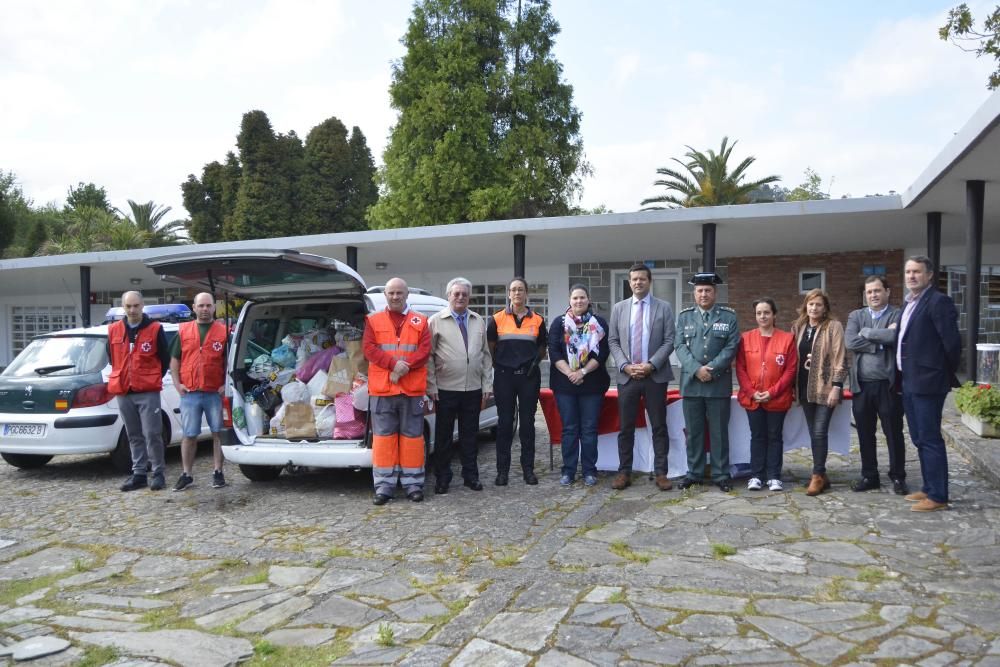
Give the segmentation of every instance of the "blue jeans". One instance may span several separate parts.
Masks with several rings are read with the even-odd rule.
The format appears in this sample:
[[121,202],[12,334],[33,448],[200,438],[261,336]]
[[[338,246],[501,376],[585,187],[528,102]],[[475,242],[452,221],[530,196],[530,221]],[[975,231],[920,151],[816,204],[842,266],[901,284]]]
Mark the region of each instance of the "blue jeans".
[[189,438],[197,438],[201,433],[201,426],[203,413],[212,434],[219,433],[223,430],[222,407],[222,396],[216,391],[211,392],[203,391],[195,391],[186,393],[180,397],[180,405],[183,435]]
[[750,464],[751,476],[763,480],[781,480],[781,472],[783,461],[783,428],[786,412],[782,411],[768,411],[761,407],[747,411],[751,435],[750,448]]
[[946,447],[941,432],[942,412],[946,394],[920,394],[903,392],[903,404],[912,442],[916,446],[923,479],[922,491],[933,501],[941,503],[948,503],[948,467]]
[[554,392],[561,419],[562,427],[561,449],[563,462],[562,475],[575,478],[578,461],[582,457],[582,470],[584,476],[597,474],[598,446],[598,422],[605,394],[574,394],[563,392]]

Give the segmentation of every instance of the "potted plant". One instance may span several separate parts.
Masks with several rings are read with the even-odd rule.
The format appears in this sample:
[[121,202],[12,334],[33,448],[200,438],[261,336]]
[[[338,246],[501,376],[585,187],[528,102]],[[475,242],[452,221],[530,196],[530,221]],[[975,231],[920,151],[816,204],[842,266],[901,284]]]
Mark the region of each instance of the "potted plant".
[[967,382],[955,391],[955,403],[962,416],[962,422],[980,437],[1000,437],[1000,391],[987,384],[978,384],[971,382]]

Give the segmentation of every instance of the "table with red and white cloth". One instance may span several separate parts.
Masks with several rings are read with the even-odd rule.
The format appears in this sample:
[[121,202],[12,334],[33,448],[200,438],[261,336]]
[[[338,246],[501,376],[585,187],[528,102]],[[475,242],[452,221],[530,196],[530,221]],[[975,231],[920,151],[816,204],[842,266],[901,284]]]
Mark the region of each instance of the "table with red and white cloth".
[[[613,387],[605,394],[598,425],[598,470],[616,471],[619,463],[617,441],[620,426],[617,402],[617,389]],[[681,397],[678,390],[672,388],[666,395],[668,436],[670,444],[668,455],[668,470],[671,477],[687,474],[686,439]],[[746,412],[733,395],[729,426],[730,462],[733,467],[741,466],[745,470],[750,458],[750,431]],[[849,449],[851,434],[851,402],[848,393],[832,415],[829,431],[829,451],[846,455]],[[633,470],[643,472],[653,471],[654,456],[651,432],[644,408],[640,413],[636,424]],[[810,446],[810,439],[802,408],[796,405],[787,413],[783,433],[785,450]],[[540,403],[549,435],[551,446],[556,447],[561,444],[561,422],[553,392],[549,388],[540,391]]]

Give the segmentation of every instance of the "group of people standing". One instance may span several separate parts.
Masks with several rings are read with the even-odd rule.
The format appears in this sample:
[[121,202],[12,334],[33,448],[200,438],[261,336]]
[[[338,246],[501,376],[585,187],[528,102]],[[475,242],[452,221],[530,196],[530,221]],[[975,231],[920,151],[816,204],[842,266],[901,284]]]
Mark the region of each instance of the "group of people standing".
[[[386,309],[368,316],[363,345],[369,368],[373,442],[374,504],[385,505],[400,482],[412,502],[422,501],[425,478],[423,418],[428,396],[436,405],[435,493],[447,494],[452,480],[453,436],[456,421],[463,485],[481,492],[476,440],[480,412],[493,396],[497,405],[496,487],[509,485],[515,417],[519,424],[521,474],[526,485],[536,485],[534,420],[541,384],[540,361],[550,356],[550,382],[562,423],[561,486],[572,486],[580,469],[585,486],[597,484],[598,422],[609,383],[608,358],[616,375],[619,414],[618,471],[610,486],[618,491],[631,485],[636,423],[643,410],[648,415],[654,453],[655,486],[663,492],[672,488],[667,461],[666,391],[673,378],[670,359],[675,352],[680,365],[680,387],[686,431],[687,473],[678,485],[683,489],[705,482],[706,454],[711,457],[711,481],[724,491],[731,491],[728,432],[735,369],[738,402],[746,410],[751,436],[749,490],[782,491],[784,417],[795,401],[801,406],[809,430],[813,464],[806,494],[815,497],[831,487],[826,468],[830,420],[849,384],[860,447],[862,476],[852,484],[854,492],[880,489],[875,428],[880,421],[889,452],[889,476],[894,492],[913,502],[914,511],[934,511],[948,507],[948,461],[940,427],[944,398],[955,385],[961,347],[954,302],[931,285],[935,267],[926,256],[908,258],[903,269],[907,291],[902,309],[889,304],[890,284],[884,276],[870,275],[864,285],[866,306],[849,313],[846,330],[831,312],[829,297],[819,288],[806,293],[790,332],[776,326],[778,310],[774,300],[763,296],[752,303],[757,327],[740,334],[735,311],[716,303],[716,286],[722,282],[714,272],[693,275],[693,305],[674,315],[670,304],[651,295],[652,270],[640,263],[628,270],[631,296],[613,305],[609,322],[593,311],[588,288],[579,284],[571,286],[568,308],[546,327],[544,318],[529,307],[527,281],[517,277],[508,284],[508,305],[486,319],[468,308],[473,285],[459,276],[446,285],[448,307],[429,318],[408,308],[408,286],[397,277],[385,284]],[[214,440],[213,487],[225,486],[220,438],[226,330],[214,317],[215,303],[210,293],[194,297],[195,321],[182,324],[170,347],[159,324],[142,313],[142,296],[128,291],[122,297],[126,318],[108,327],[109,392],[117,397],[132,451],[133,471],[120,490],[165,488],[159,397],[163,375],[169,370],[181,397],[183,471],[173,490],[182,490],[193,482],[191,469],[203,414],[207,418]],[[923,482],[921,490],[910,494],[905,471],[904,414],[919,458]]]
[[[826,468],[830,420],[848,382],[852,395],[852,411],[858,433],[862,475],[851,486],[857,493],[881,488],[876,443],[876,428],[879,421],[888,446],[889,476],[894,494],[905,496],[914,511],[937,511],[948,507],[948,468],[945,444],[941,434],[941,417],[945,395],[958,384],[956,376],[961,350],[957,311],[951,299],[933,287],[934,267],[929,257],[913,256],[904,265],[906,292],[902,309],[889,304],[890,286],[885,276],[869,275],[864,284],[866,306],[850,312],[846,330],[831,314],[828,296],[818,288],[807,293],[790,333],[774,327],[777,311],[774,301],[765,297],[754,302],[757,329],[744,333],[736,362],[740,403],[747,410],[751,433],[750,490],[761,489],[765,478],[770,489],[781,489],[782,431],[784,416],[795,399],[801,405],[808,425],[814,465],[806,493],[815,497],[831,487]],[[921,490],[911,493],[906,481],[904,415],[909,427],[910,437],[917,450],[923,481]]]
[[192,470],[203,417],[209,425],[213,440],[213,488],[226,486],[221,445],[221,432],[223,428],[222,401],[228,333],[224,323],[216,319],[214,297],[208,293],[197,293],[193,302],[196,319],[179,325],[177,334],[169,344],[160,322],[151,320],[143,311],[143,298],[139,292],[129,291],[121,295],[125,317],[108,326],[108,356],[111,366],[107,392],[116,397],[118,408],[124,422],[132,460],[132,473],[119,489],[124,492],[145,488],[155,491],[165,489],[165,448],[160,396],[164,375],[169,371],[179,395],[183,436],[181,448],[183,470],[172,490],[181,491],[194,483]]
[[[710,480],[723,491],[731,491],[728,431],[735,370],[738,403],[746,410],[751,436],[749,490],[782,491],[784,417],[795,402],[801,406],[808,427],[813,463],[806,494],[813,497],[831,488],[826,468],[831,417],[849,385],[863,468],[852,489],[859,492],[881,488],[876,449],[876,426],[880,421],[889,451],[889,477],[895,494],[904,495],[915,511],[934,511],[948,507],[947,457],[940,427],[944,398],[954,385],[961,349],[955,304],[931,285],[935,267],[926,256],[909,257],[904,268],[907,292],[902,309],[889,304],[890,286],[885,276],[869,276],[864,287],[866,306],[850,313],[847,330],[831,312],[829,297],[821,288],[807,292],[789,332],[776,326],[778,310],[774,299],[763,296],[752,303],[757,327],[740,334],[736,311],[716,303],[719,275],[700,272],[691,278],[694,305],[674,315],[670,304],[652,295],[652,271],[641,263],[629,268],[631,296],[614,304],[609,321],[594,312],[586,285],[571,286],[568,308],[546,327],[543,318],[528,307],[528,283],[517,277],[508,286],[508,306],[487,319],[468,309],[471,283],[459,277],[447,286],[448,308],[426,320],[415,313],[410,321],[424,332],[409,347],[427,352],[409,359],[424,368],[425,386],[414,388],[413,398],[422,402],[424,392],[437,403],[435,491],[447,494],[451,480],[452,433],[457,419],[464,485],[481,491],[475,443],[479,412],[494,391],[498,415],[496,486],[508,485],[515,409],[520,423],[521,467],[525,484],[536,485],[534,416],[540,388],[539,363],[547,352],[550,359],[550,382],[562,424],[560,485],[572,486],[579,470],[586,487],[597,484],[598,424],[604,398],[610,385],[609,364],[616,377],[619,416],[618,471],[610,485],[618,491],[631,485],[636,423],[643,410],[648,416],[654,453],[655,486],[663,492],[673,488],[667,461],[666,391],[673,378],[670,359],[676,353],[686,433],[687,474],[678,483],[683,490],[705,482],[706,456],[711,456]],[[904,414],[919,458],[923,480],[922,490],[910,494],[905,471]],[[405,313],[405,283],[397,278],[387,283],[388,312]],[[423,500],[422,456],[420,470],[402,479],[410,500]],[[376,505],[390,499],[396,478],[380,483],[380,465],[376,463]],[[389,289],[401,285],[404,295],[395,306]],[[372,371],[399,374],[407,369],[396,366]],[[368,322],[393,316],[375,313]]]
[[435,494],[448,494],[453,477],[452,461],[455,451],[453,436],[456,424],[463,485],[474,491],[483,491],[477,458],[479,415],[490,399],[495,397],[498,412],[496,487],[509,485],[515,412],[520,420],[520,459],[522,478],[527,485],[539,484],[534,470],[535,448],[534,418],[541,384],[539,365],[546,352],[547,336],[544,319],[528,306],[528,284],[516,277],[508,286],[508,306],[487,319],[468,308],[473,284],[458,276],[446,285],[448,307],[428,318],[407,307],[408,286],[402,278],[393,278],[385,284],[386,309],[368,316],[362,345],[369,364],[369,393],[372,400],[374,504],[383,506],[392,498],[398,481],[410,501],[424,501],[425,470],[423,422],[427,397],[435,404],[434,462]]

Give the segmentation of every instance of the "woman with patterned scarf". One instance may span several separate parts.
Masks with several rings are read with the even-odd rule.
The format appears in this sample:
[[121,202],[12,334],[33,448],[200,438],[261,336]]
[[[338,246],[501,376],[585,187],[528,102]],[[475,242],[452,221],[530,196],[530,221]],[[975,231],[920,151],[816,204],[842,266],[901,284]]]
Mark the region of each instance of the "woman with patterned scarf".
[[550,386],[555,396],[562,423],[562,470],[560,484],[565,487],[573,485],[579,461],[582,457],[582,471],[585,486],[594,486],[597,482],[598,436],[598,421],[605,393],[610,385],[610,378],[605,366],[610,353],[607,339],[608,323],[591,309],[589,290],[584,286],[576,283],[570,289],[570,306],[564,314],[553,319],[549,332]]

